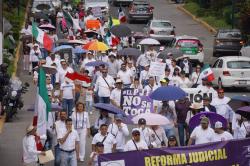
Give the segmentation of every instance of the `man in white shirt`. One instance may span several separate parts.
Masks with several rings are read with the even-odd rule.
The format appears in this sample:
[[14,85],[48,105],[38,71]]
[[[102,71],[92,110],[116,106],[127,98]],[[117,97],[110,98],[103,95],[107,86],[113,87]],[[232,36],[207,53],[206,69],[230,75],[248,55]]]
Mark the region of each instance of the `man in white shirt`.
[[61,59],[57,59],[59,58],[54,55],[56,54],[50,53],[49,56],[46,57],[46,64],[47,66],[51,66],[54,62],[58,68],[61,67],[60,60]]
[[108,74],[114,78],[115,79],[119,70],[119,65],[117,60],[115,59],[116,55],[117,54],[110,53],[109,55],[109,59],[107,63],[108,63]]
[[115,106],[120,107],[121,99],[121,93],[123,85],[123,83],[121,79],[117,79],[116,82],[116,88],[112,90],[110,97],[111,104],[113,104]]
[[35,138],[36,131],[36,127],[32,126],[28,126],[26,130],[26,135],[23,139],[23,158],[24,166],[37,166],[38,157],[39,153],[41,155],[45,155],[45,152],[43,151],[38,151],[37,148]]
[[147,54],[141,54],[138,58],[136,62],[136,66],[140,67],[139,68],[139,70],[140,74],[142,70],[146,68],[144,68],[145,66],[150,64],[150,59],[145,55]]
[[155,84],[155,78],[151,76],[150,78],[149,76],[149,84],[144,87],[144,91],[145,91],[147,95],[151,93],[158,88],[158,85]]
[[124,148],[124,151],[128,151],[141,150],[147,150],[148,148],[147,144],[146,143],[143,139],[141,139],[140,129],[136,128],[135,127],[132,131],[132,139],[127,142]]
[[98,78],[97,78],[94,90],[94,92],[98,92],[98,96],[100,104],[101,103],[110,103],[110,98],[111,92],[114,86],[115,81],[114,80],[111,76],[106,73],[108,73],[107,68],[103,68],[102,71],[102,76],[98,76]]
[[62,67],[58,68],[58,74],[56,80],[56,82],[63,83],[65,79],[65,74],[66,76],[67,72],[72,73],[75,71],[70,67],[68,66],[67,62],[63,59],[61,59],[60,64],[61,62],[61,66]]
[[117,77],[118,78],[122,80],[124,87],[125,88],[129,88],[133,81],[132,72],[131,74],[130,70],[126,69],[126,65],[124,62],[121,66],[121,70],[118,72]]
[[92,144],[92,150],[94,153],[95,149],[95,144],[98,142],[100,142],[104,144],[104,153],[111,153],[116,151],[116,140],[113,135],[107,132],[108,130],[108,126],[106,124],[102,124],[100,127],[100,129],[99,133],[98,133],[93,137]]
[[86,66],[87,63],[96,61],[93,56],[93,53],[89,51],[87,54],[87,56],[83,61],[81,67],[82,68],[86,68],[84,69],[89,71],[89,76],[92,76],[95,68],[92,66]]
[[147,85],[148,85],[150,75],[149,72],[150,65],[148,64],[147,63],[144,67],[144,71],[143,69],[140,73],[140,75],[139,79],[142,86],[145,87]]
[[63,133],[64,132],[60,132],[58,139],[60,145],[61,155],[61,166],[77,166],[77,160],[79,160],[79,137],[77,131],[73,129],[72,123],[72,119],[70,118],[69,117],[66,121],[66,127],[67,131]]
[[109,133],[114,136],[115,139],[117,143],[116,146],[116,152],[123,152],[125,144],[126,137],[129,135],[129,131],[127,125],[123,123],[122,124],[123,115],[121,114],[115,114],[114,119],[115,119],[114,123],[110,124],[108,128],[108,133]]
[[215,135],[214,130],[210,127],[209,126],[209,119],[206,117],[202,117],[201,121],[199,122],[202,124],[196,127],[195,128],[191,134],[188,144],[188,146],[192,145],[193,142],[195,142],[195,145],[200,144],[209,143],[214,141],[214,137]]
[[223,130],[223,126],[221,122],[219,121],[218,120],[215,124],[215,130],[214,128],[215,133],[214,137],[214,141],[225,141],[233,139],[233,138],[232,134],[228,132]]
[[136,69],[133,64],[133,61],[131,60],[130,59],[127,63],[127,71],[128,69],[131,73],[133,80],[136,76]]
[[[58,136],[62,135],[59,133],[66,133],[67,131],[65,122],[67,118],[67,114],[66,111],[62,110],[64,111],[60,111],[59,113],[60,119],[55,122],[55,128],[57,136],[57,140],[59,139]],[[55,147],[55,158],[54,165],[56,166],[60,166],[61,161],[60,152],[59,141]]]
[[32,68],[34,71],[34,68],[38,66],[38,63],[39,61],[42,57],[41,50],[40,52],[39,45],[36,43],[33,48],[30,52],[30,63],[32,64]]
[[109,61],[109,57],[106,55],[106,51],[101,51],[101,55],[97,56],[97,60],[99,60],[103,62],[107,62],[106,63]]
[[67,113],[70,118],[74,104],[75,92],[75,86],[73,82],[68,79],[65,79],[65,82],[61,84],[60,90],[61,95],[62,105],[65,110],[67,110]]

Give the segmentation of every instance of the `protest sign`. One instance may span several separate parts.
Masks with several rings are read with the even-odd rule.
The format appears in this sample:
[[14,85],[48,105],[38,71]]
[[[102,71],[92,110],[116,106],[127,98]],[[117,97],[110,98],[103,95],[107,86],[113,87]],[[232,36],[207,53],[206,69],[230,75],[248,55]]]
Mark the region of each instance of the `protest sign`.
[[202,103],[202,100],[204,96],[206,96],[210,98],[211,100],[216,97],[216,94],[213,92],[205,92],[199,89],[195,88],[182,88],[188,95],[188,97],[191,103]]
[[149,74],[151,76],[160,76],[164,75],[166,66],[166,63],[158,62],[152,62],[150,63]]
[[155,111],[153,109],[153,100],[147,96],[147,92],[146,91],[142,89],[126,88],[122,90],[121,102],[121,106],[123,110],[129,118],[131,118],[141,113],[151,112]]
[[250,139],[249,139],[227,141],[211,143],[186,147],[167,148],[160,148],[141,151],[134,151],[118,153],[102,154],[98,157],[99,166],[107,166],[111,165],[113,166],[117,165],[122,166],[162,166],[171,165],[200,166],[222,166],[220,165],[229,166],[244,166],[249,165],[250,161],[250,145],[249,143]]
[[91,10],[94,16],[98,18],[98,17],[102,17],[102,14],[101,7],[97,6],[98,7],[92,7],[92,10]]

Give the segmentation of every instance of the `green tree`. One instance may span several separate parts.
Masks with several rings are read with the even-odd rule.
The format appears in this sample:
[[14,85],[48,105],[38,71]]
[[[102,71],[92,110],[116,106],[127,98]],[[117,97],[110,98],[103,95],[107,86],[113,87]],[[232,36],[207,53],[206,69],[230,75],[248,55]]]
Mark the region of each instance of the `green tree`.
[[240,23],[239,21],[240,27],[243,33],[250,35],[250,27],[249,29],[250,25],[250,0],[245,0],[247,1],[243,2],[240,9],[241,9],[240,12]]

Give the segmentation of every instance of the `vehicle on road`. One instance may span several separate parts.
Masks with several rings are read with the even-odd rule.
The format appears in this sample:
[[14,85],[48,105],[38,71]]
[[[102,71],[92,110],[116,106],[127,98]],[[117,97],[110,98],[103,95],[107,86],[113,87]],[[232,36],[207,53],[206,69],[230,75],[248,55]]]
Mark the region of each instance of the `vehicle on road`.
[[114,6],[127,5],[128,6],[134,1],[132,0],[114,0],[112,1]]
[[245,56],[250,57],[250,41],[248,42],[241,48],[240,53],[241,56]]
[[212,70],[214,74],[215,78],[213,81],[214,85],[222,87],[249,87],[250,85],[250,57],[236,56],[224,56],[226,57],[221,57],[216,60],[212,67]]
[[240,30],[236,29],[220,29],[216,35],[215,36],[213,50],[213,55],[214,57],[218,57],[222,56],[226,54],[235,55],[239,55],[240,50],[244,44],[244,41]]
[[85,10],[86,12],[89,8],[93,8],[100,7],[101,9],[101,13],[102,11],[103,16],[107,16],[109,13],[110,6],[109,5],[109,0],[85,0]]
[[204,59],[204,56],[203,45],[200,40],[197,37],[184,35],[182,36],[176,36],[173,40],[171,44],[171,47],[179,49],[183,52],[183,57],[188,57],[192,63],[203,63]]
[[34,0],[33,3],[32,8],[31,10],[33,14],[36,13],[43,12],[41,13],[50,14],[55,14],[55,9],[51,0]]
[[150,37],[155,39],[159,41],[167,41],[169,42],[173,40],[175,36],[175,26],[173,26],[171,22],[167,20],[160,20],[152,19],[154,20],[150,20],[144,30],[146,34]]
[[129,7],[128,20],[129,23],[131,23],[135,21],[147,21],[147,22],[152,19],[153,19],[153,11],[154,7],[150,5],[150,3],[146,1],[133,1]]

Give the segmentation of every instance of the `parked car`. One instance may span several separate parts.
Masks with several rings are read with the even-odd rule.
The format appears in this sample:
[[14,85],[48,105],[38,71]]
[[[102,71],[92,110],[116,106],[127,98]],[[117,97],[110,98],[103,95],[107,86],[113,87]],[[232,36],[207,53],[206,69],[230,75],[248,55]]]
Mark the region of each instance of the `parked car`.
[[134,21],[142,20],[143,21],[147,21],[147,22],[153,18],[153,11],[154,7],[150,5],[150,3],[146,1],[133,1],[130,6],[129,9],[128,18],[128,22],[131,23]]
[[212,70],[214,74],[215,78],[213,81],[214,85],[224,87],[249,87],[250,85],[250,57],[236,56],[224,56],[226,57],[221,57],[216,60],[212,67]]
[[248,42],[241,48],[240,53],[241,56],[245,56],[250,57],[250,41]]
[[155,39],[159,41],[172,41],[175,36],[175,26],[173,26],[171,22],[167,20],[158,20],[154,19],[150,21],[149,21],[147,25],[144,30],[147,36],[148,35],[150,37]]
[[134,0],[113,0],[113,5],[116,6],[125,5],[129,6],[133,1]]
[[55,14],[55,9],[52,2],[50,1],[52,0],[34,0],[33,3],[32,8],[31,10],[33,14],[36,13],[43,12],[41,13],[50,14]]
[[182,36],[178,36],[174,38],[171,44],[171,47],[179,49],[183,52],[183,56],[188,57],[192,63],[203,63],[204,59],[204,56],[203,45],[200,40],[196,37],[184,35]]
[[55,8],[58,9],[60,8],[62,4],[61,0],[52,0],[52,3]]
[[244,43],[242,35],[239,29],[220,29],[216,35],[215,37],[213,51],[213,56],[218,57],[216,56],[221,56],[225,54],[239,55],[240,50]]

